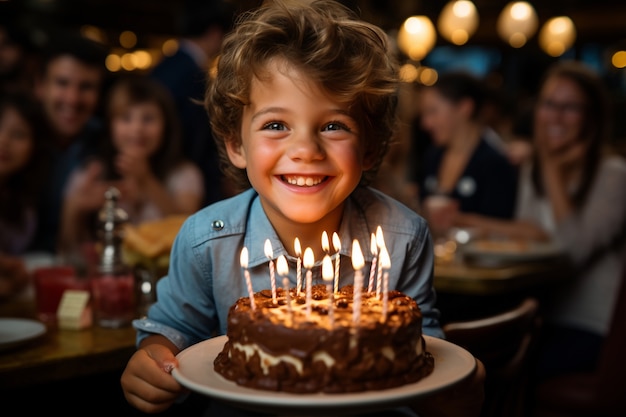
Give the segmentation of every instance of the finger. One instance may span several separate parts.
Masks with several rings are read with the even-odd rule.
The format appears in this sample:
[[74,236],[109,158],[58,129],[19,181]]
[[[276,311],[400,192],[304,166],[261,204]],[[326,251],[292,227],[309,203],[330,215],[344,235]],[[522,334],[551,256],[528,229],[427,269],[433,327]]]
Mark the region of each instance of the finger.
[[178,366],[178,362],[174,354],[168,349],[159,345],[154,346],[156,347],[151,346],[146,348],[148,355],[156,362],[160,369],[169,374],[174,368]]

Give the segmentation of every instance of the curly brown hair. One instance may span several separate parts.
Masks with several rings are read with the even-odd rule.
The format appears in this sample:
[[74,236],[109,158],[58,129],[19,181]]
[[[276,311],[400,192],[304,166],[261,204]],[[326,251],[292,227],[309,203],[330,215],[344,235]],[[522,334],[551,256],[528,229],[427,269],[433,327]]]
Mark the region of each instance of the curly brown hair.
[[232,165],[227,157],[226,144],[229,140],[241,144],[240,132],[243,109],[249,102],[252,77],[262,78],[269,61],[278,58],[283,59],[316,82],[336,100],[348,104],[351,114],[360,125],[366,158],[373,162],[372,167],[363,174],[362,185],[374,178],[396,132],[397,76],[397,64],[389,52],[387,36],[379,27],[363,21],[350,9],[334,1],[320,0],[305,3],[287,0],[274,0],[239,16],[234,29],[225,37],[215,77],[209,81],[205,102],[220,155],[220,167],[235,185],[243,189],[250,187],[245,171]]

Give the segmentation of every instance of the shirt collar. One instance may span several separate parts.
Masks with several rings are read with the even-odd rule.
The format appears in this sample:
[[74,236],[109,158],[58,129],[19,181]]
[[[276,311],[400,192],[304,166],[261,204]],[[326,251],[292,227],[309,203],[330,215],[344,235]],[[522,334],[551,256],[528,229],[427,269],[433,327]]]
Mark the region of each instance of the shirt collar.
[[[365,261],[371,261],[373,256],[370,250],[371,233],[375,233],[375,228],[379,225],[373,225],[374,230],[370,230],[365,215],[369,201],[357,190],[346,200],[341,223],[338,234],[341,242],[340,255],[351,257],[353,239],[358,239]],[[247,248],[249,257],[248,262],[249,269],[269,261],[264,252],[265,241],[269,239],[272,246],[273,260],[284,254],[290,260],[295,260],[287,252],[270,222],[262,207],[258,194],[251,205],[244,244]],[[316,266],[321,265],[322,259],[315,261]],[[330,237],[332,246],[332,236]]]

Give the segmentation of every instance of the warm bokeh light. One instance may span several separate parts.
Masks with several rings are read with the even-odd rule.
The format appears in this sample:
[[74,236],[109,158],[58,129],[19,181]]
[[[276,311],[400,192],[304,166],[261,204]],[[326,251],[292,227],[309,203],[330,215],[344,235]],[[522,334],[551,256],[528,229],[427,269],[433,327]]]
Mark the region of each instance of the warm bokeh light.
[[92,40],[103,44],[107,43],[107,38],[103,30],[95,26],[89,25],[85,25],[80,28],[81,35],[87,38]]
[[519,48],[525,45],[528,40],[534,35],[537,30],[538,24],[538,19],[535,10],[532,5],[524,1],[518,1],[507,4],[498,17],[497,26],[497,31],[500,37],[507,42],[514,48]]
[[464,45],[475,32],[478,26],[479,20],[475,4],[468,0],[453,0],[446,4],[439,16],[437,25],[440,34],[449,41],[457,45]]
[[138,69],[144,70],[150,68],[153,62],[152,57],[149,52],[148,52],[144,50],[138,50],[134,52],[135,58],[135,62],[137,66]]
[[135,47],[135,46],[137,42],[137,37],[134,32],[130,31],[124,31],[120,34],[119,38],[119,42],[122,47],[129,49]]
[[421,67],[421,69],[419,72],[419,82],[426,86],[431,86],[435,84],[437,82],[438,78],[438,74],[436,70],[431,68],[425,67]]
[[105,65],[108,70],[112,72],[115,72],[120,71],[121,67],[121,59],[119,55],[115,54],[109,54],[106,59],[105,61]]
[[404,22],[399,31],[397,39],[399,49],[413,60],[418,61],[424,58],[434,46],[436,41],[436,31],[430,19],[426,16],[411,16]]
[[136,69],[137,69],[137,65],[135,55],[132,53],[126,53],[121,56],[121,65],[124,70],[128,71],[132,71]]
[[177,51],[179,47],[179,42],[175,39],[168,39],[163,43],[162,47],[162,51],[165,56],[170,56],[174,55]]
[[611,62],[614,67],[617,68],[621,69],[622,68],[626,68],[626,51],[622,50],[616,52],[612,55]]
[[414,65],[410,63],[406,63],[400,67],[399,72],[399,77],[402,82],[408,83],[412,83],[416,81],[418,77],[418,70]]
[[543,26],[539,34],[539,45],[545,52],[554,57],[557,57],[561,55],[573,45],[576,37],[576,30],[573,22],[568,16],[560,16],[549,19]]

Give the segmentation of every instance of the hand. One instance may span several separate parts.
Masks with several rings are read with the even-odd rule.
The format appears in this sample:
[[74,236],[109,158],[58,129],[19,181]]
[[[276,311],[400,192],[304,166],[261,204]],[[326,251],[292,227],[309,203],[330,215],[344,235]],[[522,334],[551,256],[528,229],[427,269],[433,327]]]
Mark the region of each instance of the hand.
[[126,400],[134,407],[146,413],[158,413],[164,411],[170,407],[180,395],[186,391],[170,374],[171,370],[179,364],[173,352],[167,347],[161,344],[153,343],[139,349],[130,359],[121,377],[121,384]]
[[143,184],[150,178],[154,176],[150,166],[149,159],[147,156],[140,152],[128,150],[119,153],[115,160],[115,166],[119,174],[126,179],[131,179],[138,184]]
[[558,142],[545,139],[537,139],[535,142],[537,148],[539,159],[544,167],[549,167],[561,171],[574,166],[584,163],[585,155],[588,148],[588,142],[584,140],[580,139],[563,140]]
[[0,253],[0,299],[7,299],[21,291],[29,283],[29,274],[22,260],[19,258]]
[[486,372],[484,366],[480,360],[476,359],[476,367],[474,373],[468,378],[449,389],[443,390],[416,403],[410,406],[420,417],[455,417],[459,416],[470,417],[476,417],[480,415],[484,400],[484,385],[486,376]]
[[82,213],[95,211],[100,209],[104,203],[105,199],[104,195],[106,191],[111,184],[102,180],[103,166],[98,162],[92,162],[85,167],[84,175],[74,189],[68,201],[75,211]]

